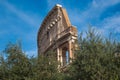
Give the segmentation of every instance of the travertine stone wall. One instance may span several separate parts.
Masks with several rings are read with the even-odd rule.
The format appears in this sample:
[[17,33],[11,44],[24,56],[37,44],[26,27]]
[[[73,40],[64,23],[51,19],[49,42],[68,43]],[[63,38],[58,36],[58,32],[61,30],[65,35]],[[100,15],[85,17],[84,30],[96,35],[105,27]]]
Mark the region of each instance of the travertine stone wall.
[[56,51],[57,53],[57,58],[59,62],[60,60],[61,64],[60,66],[64,66],[68,64],[68,62],[70,62],[69,58],[73,58],[74,56],[73,49],[74,51],[73,47],[74,48],[73,46],[75,45],[75,40],[77,40],[77,29],[73,26],[71,24],[66,11],[61,5],[56,5],[48,14],[43,21],[38,32],[37,40],[38,50],[38,55],[43,54],[43,55],[47,53],[47,51],[52,50]]

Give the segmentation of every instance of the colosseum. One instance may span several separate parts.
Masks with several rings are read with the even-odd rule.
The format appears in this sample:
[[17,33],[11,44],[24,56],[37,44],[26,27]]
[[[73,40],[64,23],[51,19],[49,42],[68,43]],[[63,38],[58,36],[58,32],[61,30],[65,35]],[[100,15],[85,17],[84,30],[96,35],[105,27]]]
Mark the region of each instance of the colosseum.
[[74,50],[76,45],[75,42],[77,39],[77,29],[73,26],[71,24],[66,11],[61,5],[57,4],[56,4],[48,14],[43,21],[38,32],[37,38],[38,54],[38,55],[45,54],[49,51],[52,50],[56,52],[56,56],[57,60],[61,63],[60,66],[64,66],[70,63],[71,62],[71,58],[74,58]]

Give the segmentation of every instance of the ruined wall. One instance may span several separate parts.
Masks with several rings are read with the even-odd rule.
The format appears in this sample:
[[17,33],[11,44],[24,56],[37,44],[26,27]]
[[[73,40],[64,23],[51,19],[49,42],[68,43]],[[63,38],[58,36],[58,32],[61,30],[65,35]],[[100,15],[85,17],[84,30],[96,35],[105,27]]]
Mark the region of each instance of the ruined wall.
[[[58,61],[60,61],[62,66],[65,66],[63,65],[67,64],[66,57],[73,58],[74,55],[73,54],[72,48],[74,48],[71,46],[74,46],[74,43],[77,38],[77,29],[73,26],[71,24],[68,17],[66,10],[60,5],[56,5],[48,14],[42,23],[40,28],[38,32],[37,42],[38,46],[38,54],[41,55],[39,54],[44,54],[48,51],[51,50],[55,50],[57,53],[57,57]],[[68,53],[68,56],[66,56],[66,53]]]

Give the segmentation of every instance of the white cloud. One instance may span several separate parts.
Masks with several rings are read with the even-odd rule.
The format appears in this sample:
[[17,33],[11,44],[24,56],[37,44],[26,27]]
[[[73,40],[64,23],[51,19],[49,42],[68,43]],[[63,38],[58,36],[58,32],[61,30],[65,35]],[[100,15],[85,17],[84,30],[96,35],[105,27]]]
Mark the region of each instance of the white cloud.
[[102,28],[103,26],[104,31],[112,31],[114,33],[120,33],[120,13],[119,15],[115,15],[111,17],[106,18],[101,24]]
[[[98,26],[93,26],[99,33],[100,31],[100,35],[101,34],[104,36],[109,37],[107,36],[111,35],[113,39],[119,40],[120,36],[120,14],[118,15],[116,15],[106,18],[101,22],[100,22]],[[117,35],[116,36],[116,34],[117,34]]]
[[[16,24],[13,22],[10,24],[8,28],[10,29],[8,30],[5,29],[7,28],[3,28],[1,32],[0,31],[0,36],[10,34],[10,33],[14,34],[18,36],[18,38],[29,41],[36,41],[36,37],[38,28],[39,28],[40,20],[41,16],[40,16],[35,13],[28,13],[30,14],[26,13],[24,13],[28,11],[21,10],[14,5],[6,1],[0,1],[0,5],[5,7],[3,8],[7,10],[10,12],[15,15],[21,20],[26,23],[27,23],[27,27],[26,25],[25,28],[18,22],[20,21],[15,19],[16,22],[17,20],[18,24]],[[9,19],[9,17],[6,17],[8,18],[4,20],[4,19],[0,19],[2,22],[3,20],[5,21],[4,24],[2,23],[0,25],[9,24],[7,23],[7,19],[11,20],[11,21],[14,21],[14,19],[12,20],[12,18]],[[9,15],[5,15],[7,16]]]
[[20,10],[10,3],[6,2],[8,1],[4,1],[0,3],[5,6],[9,11],[16,15],[18,16],[16,17],[18,17],[22,20],[28,24],[32,26],[37,26],[37,21],[36,23],[37,19],[36,21],[32,14],[30,17],[30,15],[25,13],[25,12]]
[[120,2],[120,0],[113,0],[115,1],[111,0],[105,0],[107,1],[101,0],[93,0],[92,3],[89,3],[90,7],[87,8],[89,9],[87,9],[80,14],[82,16],[80,16],[82,19],[82,21],[85,21],[89,19],[89,18],[93,19],[91,18],[98,18],[103,11],[108,7],[116,4],[119,2]]
[[[89,2],[87,9],[83,11],[76,9],[72,10],[74,9],[70,10],[72,9],[68,9],[68,14],[69,12],[72,23],[74,23],[75,26],[77,24],[78,26],[77,27],[79,30],[84,29],[88,28],[87,27],[86,25],[91,24],[91,22],[91,21],[98,20],[99,20],[99,18],[102,12],[107,8],[120,2],[120,0],[93,0],[90,4]],[[115,25],[113,26],[118,28],[116,29],[117,33],[119,31],[118,29],[119,21],[120,21],[118,17],[119,16],[115,16],[110,18],[109,18],[104,21],[100,22],[102,21],[97,22],[97,24],[101,24],[103,26],[104,26],[104,27],[105,28],[105,26],[112,26]],[[106,32],[104,31],[108,29],[106,28],[107,29],[102,29],[100,28],[102,27],[97,27],[99,31],[103,33],[104,32]],[[96,25],[94,24],[92,24],[92,25]],[[103,25],[102,24],[105,24]]]
[[39,54],[37,54],[37,50],[28,50],[30,51],[25,51],[25,54],[29,56],[30,57],[35,57]]

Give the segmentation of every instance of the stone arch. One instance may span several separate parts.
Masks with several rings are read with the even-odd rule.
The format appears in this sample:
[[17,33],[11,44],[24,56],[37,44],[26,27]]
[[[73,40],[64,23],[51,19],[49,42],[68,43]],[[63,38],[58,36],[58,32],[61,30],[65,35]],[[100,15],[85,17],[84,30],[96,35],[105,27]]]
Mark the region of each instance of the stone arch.
[[68,64],[69,64],[69,49],[67,47],[63,47],[62,50],[62,57],[61,55],[62,59],[62,66],[64,66]]

